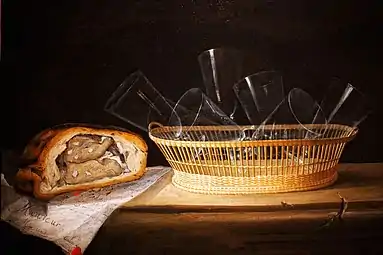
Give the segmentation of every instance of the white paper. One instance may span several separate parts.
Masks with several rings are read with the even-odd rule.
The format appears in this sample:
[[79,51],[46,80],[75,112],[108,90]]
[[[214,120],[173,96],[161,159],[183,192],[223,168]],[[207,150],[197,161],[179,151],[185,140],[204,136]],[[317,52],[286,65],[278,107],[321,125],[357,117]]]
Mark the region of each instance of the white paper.
[[12,189],[1,174],[1,219],[8,222],[12,225],[20,230],[24,233],[40,237],[52,241],[69,253],[76,247],[80,247],[83,253],[99,229],[111,213],[121,205],[127,202],[142,193],[169,171],[170,167],[150,167],[143,177],[136,181],[112,186],[97,190],[83,192],[76,196],[63,195],[46,203],[38,201],[29,197],[21,196]]

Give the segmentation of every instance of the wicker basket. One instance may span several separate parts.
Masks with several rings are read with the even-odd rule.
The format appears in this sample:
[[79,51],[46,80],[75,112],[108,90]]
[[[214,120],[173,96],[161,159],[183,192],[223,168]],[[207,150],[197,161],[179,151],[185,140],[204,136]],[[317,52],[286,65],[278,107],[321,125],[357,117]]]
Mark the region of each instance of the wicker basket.
[[[150,132],[150,138],[156,143],[174,171],[172,182],[177,187],[187,191],[208,194],[238,194],[287,192],[312,190],[322,188],[332,184],[337,178],[336,167],[345,145],[349,141],[357,134],[358,130],[347,126],[333,124],[329,125],[307,125],[312,129],[323,134],[320,139],[297,139],[306,131],[299,125],[288,125],[266,126],[265,130],[271,132],[277,137],[272,140],[240,141],[225,138],[239,132],[238,127],[228,126],[197,126],[189,128],[189,137],[194,137],[199,134],[207,138],[203,141],[184,141],[174,139],[176,127],[162,126],[153,127],[157,123],[151,123]],[[243,127],[244,132],[251,132],[254,127]],[[218,137],[222,137],[222,141],[211,141]]]

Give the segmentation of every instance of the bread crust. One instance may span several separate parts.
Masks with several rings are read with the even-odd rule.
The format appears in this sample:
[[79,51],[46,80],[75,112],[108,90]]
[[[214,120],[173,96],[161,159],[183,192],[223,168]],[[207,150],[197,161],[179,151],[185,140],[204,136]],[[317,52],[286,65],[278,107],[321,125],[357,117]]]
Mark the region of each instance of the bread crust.
[[[82,191],[96,188],[100,188],[120,183],[128,182],[139,179],[145,172],[147,160],[147,152],[148,148],[146,143],[143,138],[136,134],[119,128],[109,128],[85,124],[66,124],[45,130],[35,136],[25,148],[22,158],[22,165],[16,175],[15,180],[15,188],[28,193],[41,200],[49,200],[61,194],[76,191]],[[122,175],[110,178],[106,178],[92,182],[73,185],[67,185],[47,191],[42,191],[41,186],[45,178],[46,172],[52,159],[52,152],[58,146],[62,146],[73,137],[82,134],[88,134],[106,136],[122,139],[131,142],[138,149],[143,152],[138,169],[129,175]]]

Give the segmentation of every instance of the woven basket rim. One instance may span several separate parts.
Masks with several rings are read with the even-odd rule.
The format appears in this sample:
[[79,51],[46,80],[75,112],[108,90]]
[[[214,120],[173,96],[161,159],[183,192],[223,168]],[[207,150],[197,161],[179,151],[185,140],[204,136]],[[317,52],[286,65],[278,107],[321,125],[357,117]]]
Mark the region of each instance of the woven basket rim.
[[[167,139],[156,137],[155,133],[174,130],[178,127],[171,126],[158,126],[150,129],[149,136],[155,143],[184,147],[182,146],[191,147],[197,146],[200,147],[215,147],[223,144],[237,146],[240,144],[242,146],[284,146],[282,145],[296,146],[300,145],[305,146],[338,143],[344,143],[348,142],[354,138],[358,132],[358,128],[339,124],[328,124],[327,127],[341,129],[349,129],[349,134],[343,137],[333,138],[324,138],[302,139],[255,140],[249,141],[228,140],[222,141],[187,141]],[[238,126],[194,126],[192,127],[187,127],[191,130],[198,130],[224,131],[237,130]],[[277,128],[292,129],[302,128],[302,126],[298,124],[285,124],[281,125],[265,125],[265,129]],[[244,125],[240,126],[242,130],[251,129],[255,129],[256,125]],[[319,127],[324,126],[324,124],[308,124],[307,127]]]

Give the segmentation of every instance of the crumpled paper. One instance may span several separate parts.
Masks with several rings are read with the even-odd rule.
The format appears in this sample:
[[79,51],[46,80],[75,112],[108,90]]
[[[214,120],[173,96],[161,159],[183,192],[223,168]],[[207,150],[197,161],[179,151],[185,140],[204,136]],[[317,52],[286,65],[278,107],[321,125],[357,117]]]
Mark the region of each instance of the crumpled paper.
[[24,233],[46,239],[53,242],[62,248],[66,252],[70,253],[74,248],[78,247],[83,251],[87,248],[99,229],[112,212],[120,206],[142,193],[157,181],[171,169],[168,167],[149,167],[143,177],[136,181],[116,185],[97,190],[93,190],[80,193],[75,196],[66,194],[58,197],[48,202],[42,202],[35,199],[17,194],[5,179],[3,174],[1,174],[1,219],[9,223]]

